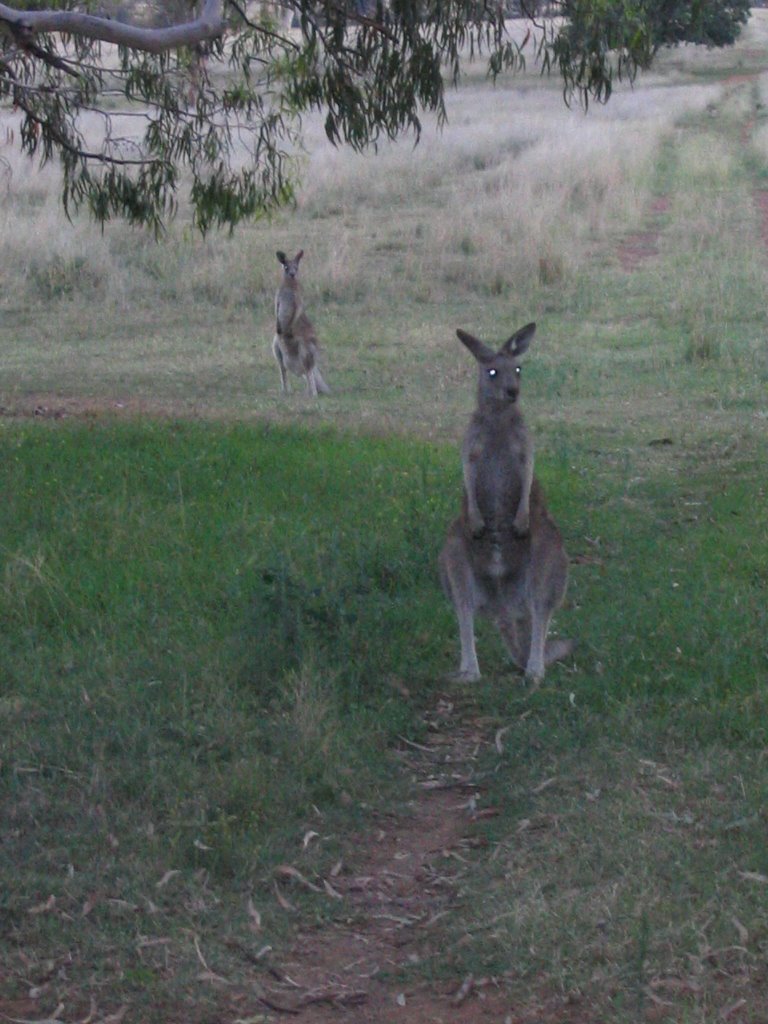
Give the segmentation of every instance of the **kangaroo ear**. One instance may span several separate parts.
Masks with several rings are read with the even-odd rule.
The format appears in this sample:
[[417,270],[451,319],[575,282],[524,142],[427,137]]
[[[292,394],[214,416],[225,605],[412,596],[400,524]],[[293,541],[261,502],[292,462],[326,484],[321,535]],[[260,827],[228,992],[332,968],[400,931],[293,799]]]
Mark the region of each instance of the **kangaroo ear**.
[[507,340],[502,347],[502,350],[513,356],[517,356],[523,354],[528,348],[535,333],[536,328],[536,324],[532,322],[520,329]]
[[303,249],[299,250],[295,257],[295,261],[298,265],[298,263],[301,259],[303,257],[304,253]]
[[489,362],[494,358],[495,354],[493,350],[480,340],[461,329],[457,329],[457,336],[479,362]]
[[276,251],[276,257],[280,264],[284,265],[287,261],[286,254],[282,251]]

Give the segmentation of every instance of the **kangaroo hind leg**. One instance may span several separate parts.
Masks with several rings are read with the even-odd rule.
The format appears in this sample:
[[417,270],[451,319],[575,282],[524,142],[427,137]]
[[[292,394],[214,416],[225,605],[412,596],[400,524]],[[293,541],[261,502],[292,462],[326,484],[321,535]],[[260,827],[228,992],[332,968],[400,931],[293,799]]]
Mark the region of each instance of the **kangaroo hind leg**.
[[316,392],[319,394],[327,395],[331,393],[331,390],[325,381],[317,365],[316,364],[313,371],[315,380]]
[[[519,619],[505,612],[496,615],[495,621],[510,658],[516,668],[534,679],[533,672],[528,670],[531,647],[530,619]],[[565,638],[552,638],[545,641],[543,660],[544,667],[569,656],[575,648],[576,644],[574,640]]]
[[459,669],[451,676],[456,680],[470,682],[480,679],[480,670],[476,652],[474,628],[474,620],[478,605],[477,589],[472,570],[460,542],[456,537],[451,537],[446,543],[439,560],[440,575],[444,591],[454,607],[459,629],[461,656]]
[[512,663],[521,671],[525,670],[530,642],[530,632],[527,621],[519,618],[508,609],[502,609],[495,614],[494,619]]
[[288,383],[285,365],[285,361],[280,343],[279,335],[275,334],[272,347],[273,353],[278,365],[280,376],[282,392],[286,394],[290,392],[290,387]]
[[545,663],[546,637],[553,610],[539,608],[534,601],[531,610],[530,635],[530,645],[525,670],[525,676],[538,686],[543,679],[545,672]]
[[547,632],[554,609],[549,612],[533,609],[531,619],[531,641],[525,671],[525,676],[538,686],[543,679],[545,667],[556,661],[562,660],[569,656],[575,648],[576,644],[573,639],[563,638],[557,638],[547,639]]

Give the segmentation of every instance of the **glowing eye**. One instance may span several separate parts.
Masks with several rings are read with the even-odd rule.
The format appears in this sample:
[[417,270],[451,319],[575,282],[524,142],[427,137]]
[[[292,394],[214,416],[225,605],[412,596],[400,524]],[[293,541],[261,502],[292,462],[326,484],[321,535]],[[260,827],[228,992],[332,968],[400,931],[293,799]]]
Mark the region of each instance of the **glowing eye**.
[[493,378],[497,375],[497,370],[493,368],[492,368],[488,370],[488,375]]
[[521,369],[520,367],[516,367],[515,370],[516,375],[520,376],[521,374]]

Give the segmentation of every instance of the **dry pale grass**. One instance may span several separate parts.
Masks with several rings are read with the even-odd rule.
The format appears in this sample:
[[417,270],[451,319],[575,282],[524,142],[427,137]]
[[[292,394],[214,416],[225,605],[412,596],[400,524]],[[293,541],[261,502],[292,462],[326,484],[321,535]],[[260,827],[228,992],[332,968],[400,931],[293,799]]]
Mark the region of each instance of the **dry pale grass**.
[[416,149],[401,144],[384,147],[378,154],[356,157],[330,147],[315,129],[308,132],[309,157],[298,217],[338,220],[342,229],[334,234],[334,247],[325,254],[334,290],[339,286],[339,259],[353,257],[352,270],[359,274],[369,239],[376,238],[374,250],[398,253],[403,268],[404,286],[422,300],[440,301],[458,289],[495,295],[531,289],[543,275],[546,284],[569,275],[582,261],[585,248],[639,222],[646,206],[659,146],[680,114],[701,111],[717,92],[717,87],[623,90],[605,108],[567,109],[559,92],[538,80],[520,89],[512,77],[496,86],[472,84],[448,95],[448,124],[441,133],[429,122]]
[[[198,238],[180,219],[160,243],[119,223],[100,229],[80,216],[69,224],[58,206],[56,168],[34,169],[8,145],[3,146],[5,199],[0,214],[6,258],[1,266],[4,364],[0,390],[5,395],[56,389],[64,394],[131,395],[160,403],[180,401],[200,411],[275,414],[276,373],[270,354],[272,299],[279,274],[274,250],[304,248],[303,279],[309,307],[327,351],[326,366],[336,396],[311,413],[295,400],[278,408],[288,416],[305,415],[376,429],[402,428],[439,433],[452,427],[466,406],[468,367],[449,340],[457,324],[493,336],[533,318],[543,322],[537,358],[550,369],[568,362],[573,332],[589,331],[588,316],[623,324],[639,313],[627,307],[626,286],[616,290],[614,307],[598,313],[589,309],[610,279],[619,238],[643,226],[655,193],[670,186],[658,176],[664,154],[675,153],[679,183],[661,248],[665,259],[640,279],[645,311],[664,306],[671,322],[686,324],[702,305],[691,281],[710,281],[720,265],[728,272],[705,295],[720,295],[731,311],[742,302],[732,284],[740,264],[708,260],[706,276],[692,268],[688,256],[703,251],[711,217],[699,196],[704,189],[717,209],[717,191],[728,189],[739,159],[719,123],[726,104],[733,124],[744,100],[732,84],[690,79],[703,57],[696,50],[663,57],[655,74],[616,91],[606,107],[566,108],[557,81],[541,78],[535,68],[488,82],[481,63],[470,64],[460,87],[447,93],[448,123],[441,132],[428,117],[418,146],[409,138],[362,156],[327,144],[319,117],[305,120],[302,177],[296,208],[227,235]],[[606,350],[591,345],[579,358],[599,371],[592,380],[606,380]],[[570,387],[569,401],[595,407],[594,389]],[[712,131],[701,135],[676,126],[712,116]],[[611,380],[619,362],[612,342]],[[726,53],[733,66],[743,49]],[[754,36],[747,34],[743,48],[754,48]]]
[[[448,94],[448,124],[441,133],[428,116],[419,146],[407,139],[363,156],[331,147],[323,135],[321,118],[306,119],[303,129],[307,151],[297,210],[273,224],[239,232],[236,247],[221,237],[202,247],[175,226],[159,257],[142,236],[116,224],[104,233],[81,217],[69,224],[58,206],[56,168],[35,169],[10,146],[4,146],[6,202],[0,215],[4,239],[12,240],[7,285],[17,294],[24,281],[30,302],[37,296],[47,301],[71,294],[83,280],[98,300],[121,308],[148,295],[190,302],[200,292],[227,306],[239,303],[245,289],[270,290],[274,276],[271,253],[277,238],[308,239],[317,258],[313,281],[320,294],[332,299],[365,298],[371,288],[385,289],[389,277],[396,297],[406,288],[419,301],[440,301],[460,288],[497,294],[535,284],[540,274],[557,278],[568,274],[581,258],[585,244],[639,218],[658,144],[681,111],[701,108],[712,97],[712,87],[620,90],[608,106],[585,112],[564,106],[559,88],[533,71],[500,79],[495,87],[482,77],[483,61],[469,65],[466,84]],[[253,276],[240,272],[245,258]],[[489,276],[488,253],[496,269]],[[130,136],[130,123],[120,126]],[[382,273],[394,264],[395,274]]]

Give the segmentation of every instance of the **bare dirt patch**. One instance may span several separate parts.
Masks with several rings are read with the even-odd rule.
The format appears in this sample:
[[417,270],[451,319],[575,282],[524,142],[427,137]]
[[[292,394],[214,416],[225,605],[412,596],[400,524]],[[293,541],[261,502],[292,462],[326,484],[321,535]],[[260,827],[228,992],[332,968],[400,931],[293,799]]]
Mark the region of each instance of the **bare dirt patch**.
[[[501,742],[493,723],[477,717],[472,706],[444,693],[426,719],[428,737],[418,744],[403,740],[395,756],[412,785],[412,799],[400,813],[376,818],[366,833],[348,845],[353,855],[328,882],[338,898],[338,911],[329,925],[300,931],[291,948],[272,957],[259,1001],[270,1021],[307,1021],[313,1024],[567,1024],[599,1024],[600,1015],[576,994],[553,991],[546,979],[534,983],[523,1004],[511,992],[504,977],[457,972],[446,946],[462,944],[465,884],[488,848],[480,824],[499,811],[489,804],[479,766],[483,753]],[[290,900],[292,884],[317,884],[317,880],[298,879],[283,869],[276,884],[281,902]]]
[[661,221],[670,208],[670,199],[665,196],[659,196],[654,199],[649,211],[650,226],[645,229],[631,233],[620,242],[617,253],[622,269],[626,272],[630,273],[636,270],[646,261],[658,255],[658,243],[661,233]]
[[150,417],[163,419],[199,415],[199,411],[186,403],[155,402],[127,397],[109,399],[78,396],[64,396],[48,393],[31,393],[11,399],[0,405],[0,417],[21,419],[36,418],[48,420],[77,419],[130,418]]

